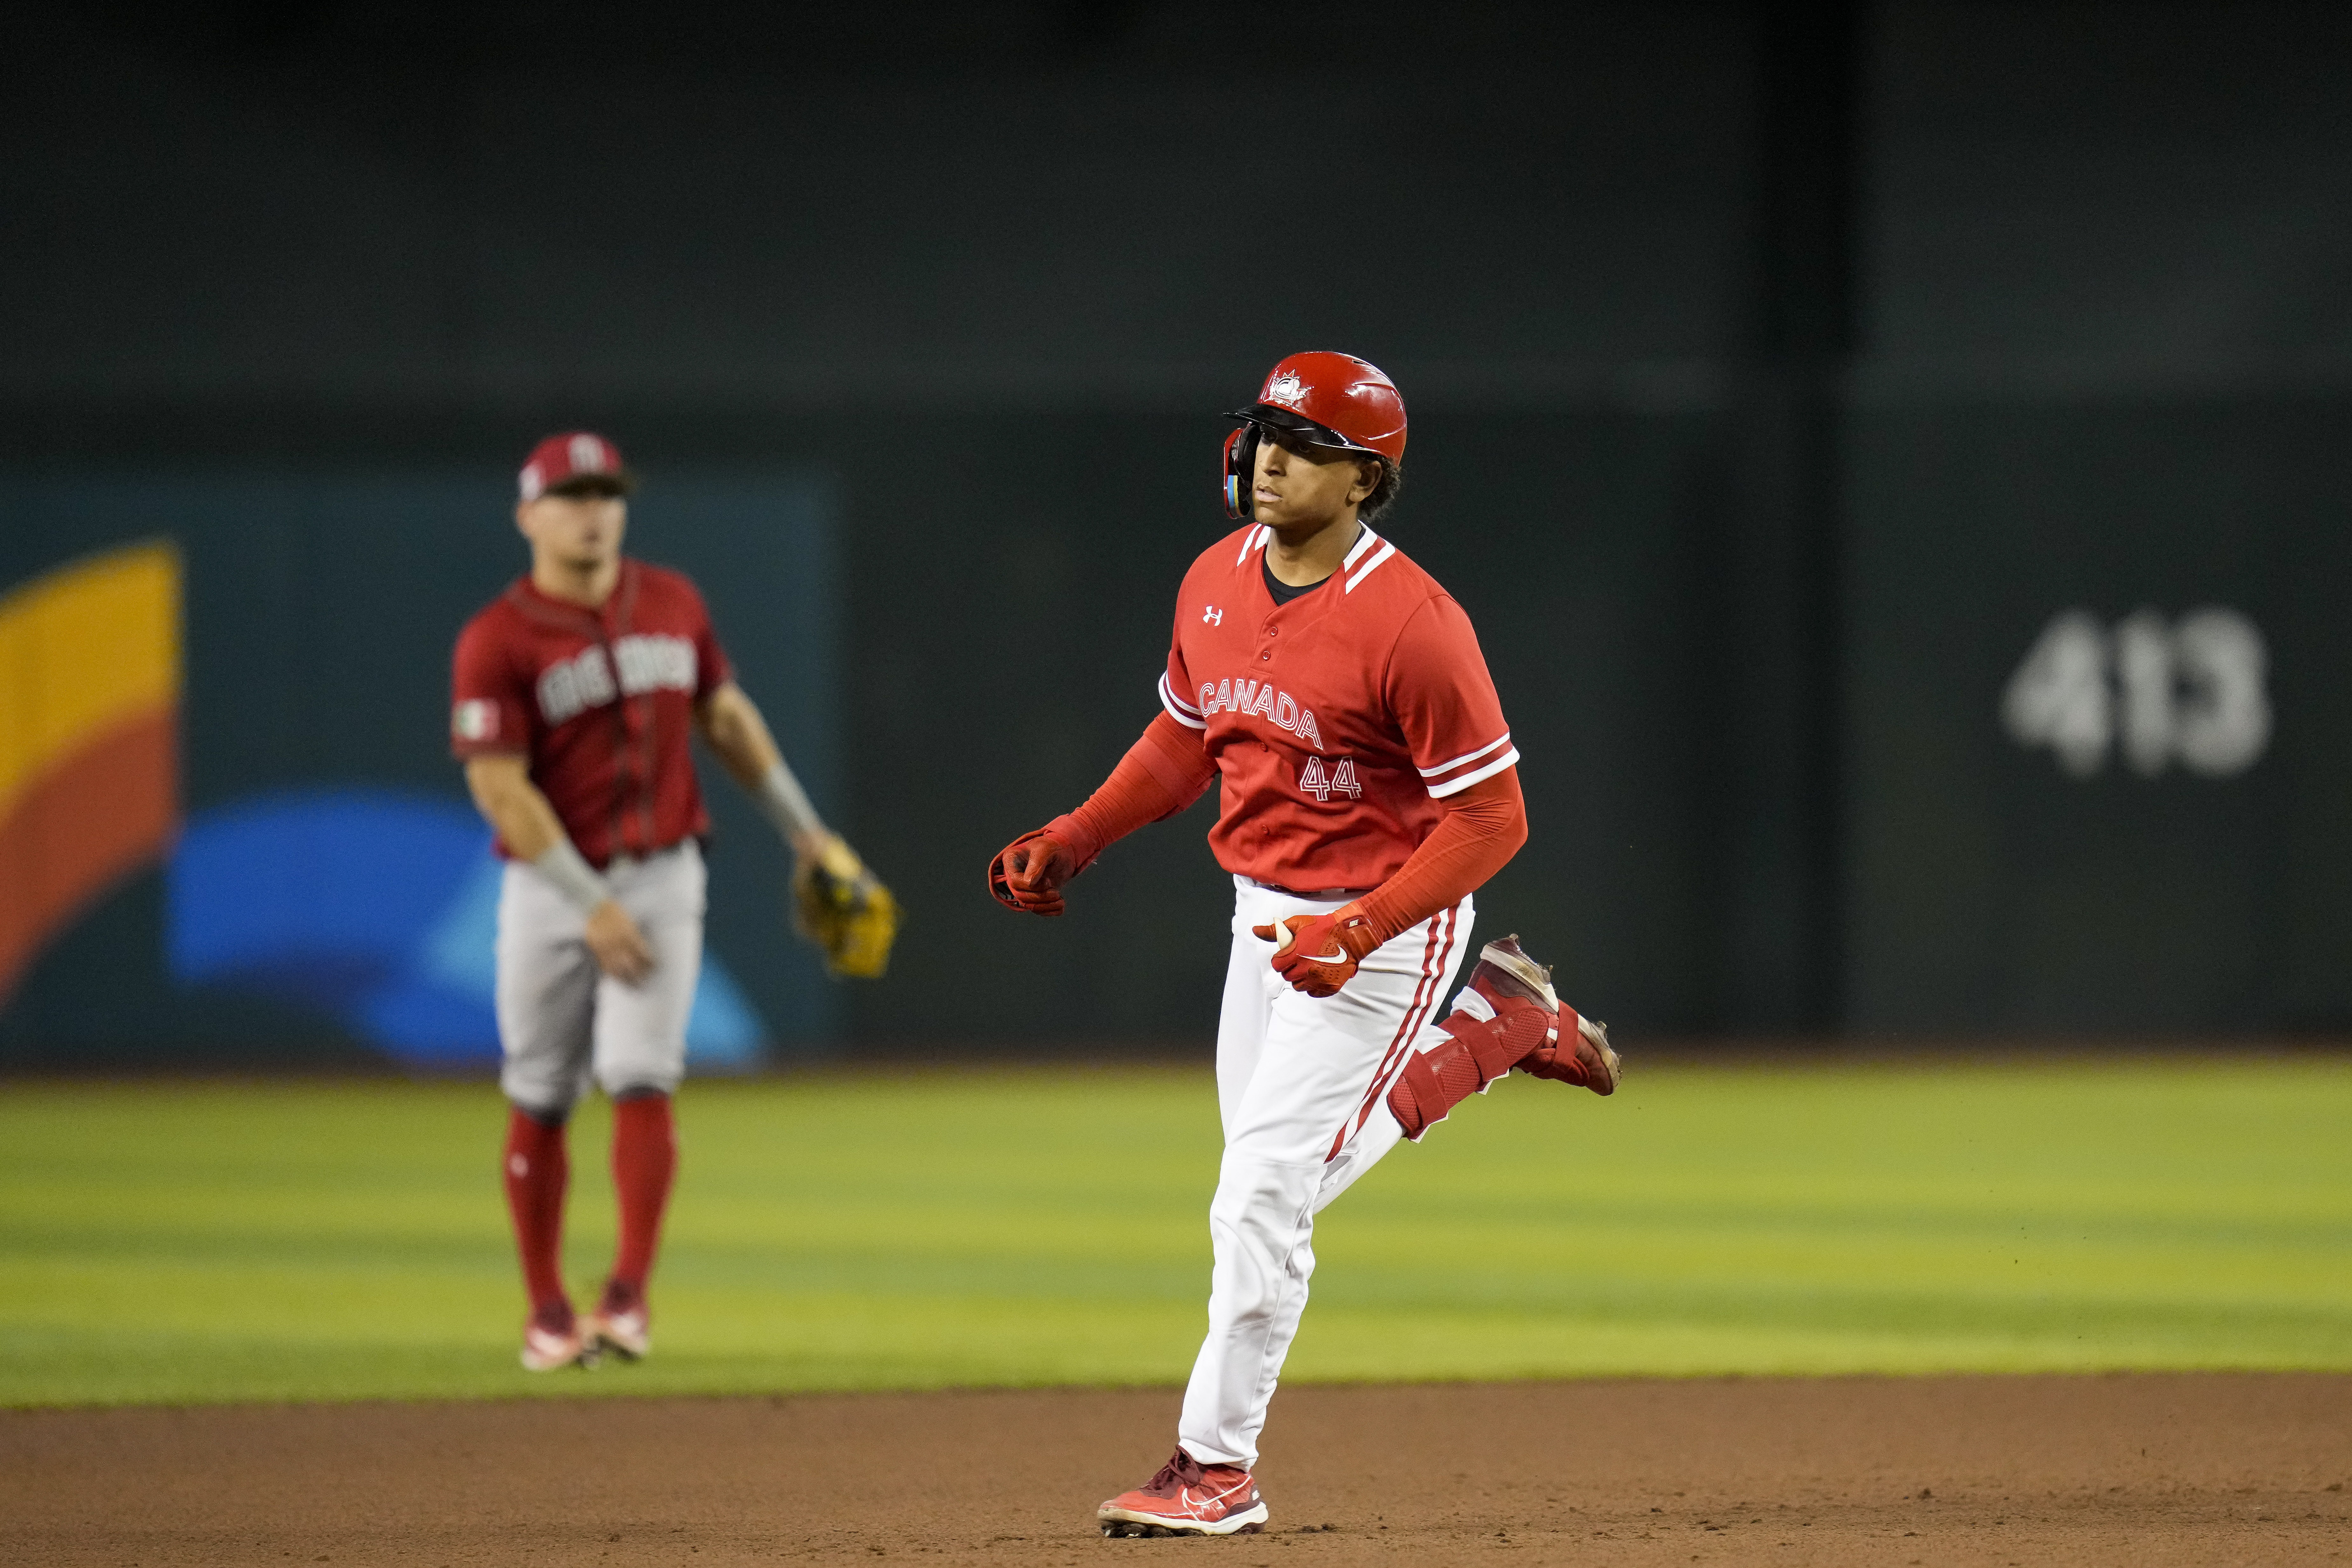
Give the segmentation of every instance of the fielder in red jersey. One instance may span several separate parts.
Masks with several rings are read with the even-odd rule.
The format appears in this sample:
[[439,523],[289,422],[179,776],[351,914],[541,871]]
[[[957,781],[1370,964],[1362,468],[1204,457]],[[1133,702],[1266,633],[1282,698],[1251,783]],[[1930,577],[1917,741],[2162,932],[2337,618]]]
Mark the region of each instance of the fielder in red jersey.
[[[682,574],[624,557],[610,596],[594,609],[551,595],[526,576],[518,579],[461,632],[454,659],[453,752],[461,758],[520,752],[531,757],[530,775],[583,856],[594,867],[621,855],[638,858],[707,834],[709,826],[688,747],[698,706],[731,684],[731,672],[697,587]],[[502,837],[497,852],[515,858]]]
[[991,863],[991,889],[1011,908],[1045,916],[1064,912],[1064,888],[1111,842],[1222,787],[1211,847],[1237,888],[1234,934],[1219,1028],[1217,1068],[1225,1149],[1210,1217],[1214,1253],[1208,1330],[1184,1398],[1175,1454],[1148,1483],[1101,1504],[1097,1517],[1106,1535],[1255,1532],[1269,1514],[1251,1475],[1270,1398],[1307,1297],[1313,1216],[1403,1138],[1417,1139],[1463,1099],[1516,1068],[1609,1094],[1620,1070],[1602,1027],[1566,1006],[1514,937],[1489,943],[1442,1023],[1433,1023],[1467,948],[1475,893],[1527,837],[1517,750],[1468,616],[1438,583],[1368,524],[1398,491],[1406,429],[1402,401],[1385,374],[1352,356],[1310,352],[1278,363],[1226,443],[1226,506],[1248,525],[1202,552],[1182,581],[1160,696],[1164,711],[1088,802],[1010,845]]
[[[705,882],[699,842],[709,826],[692,765],[689,737],[698,733],[774,823],[803,872],[822,865],[832,887],[849,887],[866,874],[846,845],[824,826],[779,752],[757,708],[734,682],[699,593],[687,576],[622,555],[630,479],[611,442],[582,431],[543,440],[521,470],[516,523],[531,545],[531,568],[463,628],[454,656],[451,747],[507,863],[499,912],[496,1001],[510,1116],[501,1167],[530,1304],[520,1359],[532,1372],[593,1363],[606,1351],[635,1360],[650,1349],[646,1287],[677,1161],[672,1098],[684,1074],[687,1026],[700,968]],[[576,1315],[561,1275],[561,1229],[569,1170],[564,1124],[592,1080],[615,1102],[612,1155],[621,1226],[615,1259],[593,1313]]]

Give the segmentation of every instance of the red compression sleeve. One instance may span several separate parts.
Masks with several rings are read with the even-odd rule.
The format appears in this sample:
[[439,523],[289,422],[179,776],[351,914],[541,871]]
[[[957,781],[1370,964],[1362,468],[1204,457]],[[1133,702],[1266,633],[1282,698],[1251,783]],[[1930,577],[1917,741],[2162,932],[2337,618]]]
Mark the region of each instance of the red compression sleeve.
[[1164,712],[1156,717],[1103,784],[1077,809],[1047,824],[1044,832],[1066,845],[1076,866],[1084,868],[1109,844],[1150,823],[1178,814],[1193,804],[1216,777],[1216,767],[1207,752],[1201,735]]
[[1399,870],[1357,905],[1383,942],[1477,889],[1509,860],[1528,837],[1524,802],[1515,766],[1445,799],[1446,815]]

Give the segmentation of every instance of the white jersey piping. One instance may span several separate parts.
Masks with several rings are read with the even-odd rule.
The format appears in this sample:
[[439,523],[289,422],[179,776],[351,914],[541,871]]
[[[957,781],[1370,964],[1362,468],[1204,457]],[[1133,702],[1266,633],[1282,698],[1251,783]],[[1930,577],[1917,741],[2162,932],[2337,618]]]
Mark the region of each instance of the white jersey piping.
[[1360,584],[1388,560],[1396,553],[1395,545],[1383,542],[1379,550],[1363,565],[1346,579],[1343,590],[1351,595]]
[[1192,729],[1205,731],[1208,723],[1197,709],[1193,708],[1176,696],[1164,670],[1158,679],[1158,694],[1167,712],[1179,722]]
[[1499,758],[1468,773],[1442,784],[1431,786],[1428,792],[1433,799],[1445,798],[1511,766],[1519,760],[1519,754],[1514,747]]
[[1423,778],[1433,778],[1476,760],[1509,743],[1511,737],[1507,730],[1499,739],[1473,752],[1433,767],[1418,769]]

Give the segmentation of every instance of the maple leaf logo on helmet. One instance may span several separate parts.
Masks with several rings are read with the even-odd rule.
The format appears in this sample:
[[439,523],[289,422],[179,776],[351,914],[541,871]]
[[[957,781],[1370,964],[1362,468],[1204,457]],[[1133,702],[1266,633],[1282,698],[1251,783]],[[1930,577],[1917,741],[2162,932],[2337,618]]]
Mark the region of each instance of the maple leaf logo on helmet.
[[1286,371],[1267,382],[1263,396],[1265,401],[1296,407],[1303,395],[1302,380],[1296,372]]

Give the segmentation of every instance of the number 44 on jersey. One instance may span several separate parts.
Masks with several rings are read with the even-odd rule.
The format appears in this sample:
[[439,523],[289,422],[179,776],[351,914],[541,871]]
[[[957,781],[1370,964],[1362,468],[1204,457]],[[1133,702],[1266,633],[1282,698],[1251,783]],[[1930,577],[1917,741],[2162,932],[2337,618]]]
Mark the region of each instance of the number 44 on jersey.
[[1301,769],[1298,782],[1302,793],[1313,795],[1319,803],[1328,803],[1334,792],[1352,799],[1360,799],[1362,793],[1352,758],[1341,758],[1327,772],[1324,760],[1320,756],[1309,758]]

